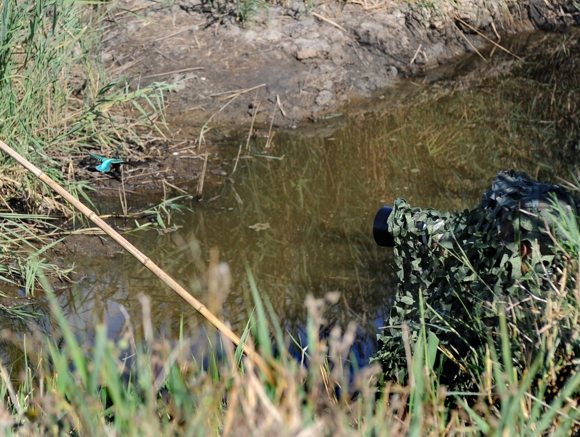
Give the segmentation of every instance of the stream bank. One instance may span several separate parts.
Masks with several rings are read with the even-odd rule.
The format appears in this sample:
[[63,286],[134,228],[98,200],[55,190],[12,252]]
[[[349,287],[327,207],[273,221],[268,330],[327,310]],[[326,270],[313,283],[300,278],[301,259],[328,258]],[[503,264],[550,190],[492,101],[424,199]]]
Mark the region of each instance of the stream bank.
[[[466,0],[461,2],[395,3],[368,0],[345,3],[314,1],[309,5],[298,1],[267,5],[257,2],[207,3],[202,0],[182,0],[152,5],[142,0],[124,0],[106,30],[103,55],[113,74],[128,75],[134,88],[159,80],[164,80],[178,84],[168,98],[168,115],[175,125],[199,128],[207,123],[226,125],[249,123],[254,115],[258,124],[280,127],[294,127],[304,120],[319,121],[396,83],[401,78],[414,76],[447,64],[465,54],[476,53],[489,62],[494,54],[500,52],[507,36],[534,30],[553,31],[577,24],[579,15],[572,2],[560,0],[515,2]],[[252,13],[241,9],[248,4],[254,8]],[[522,58],[514,54],[512,61]]]

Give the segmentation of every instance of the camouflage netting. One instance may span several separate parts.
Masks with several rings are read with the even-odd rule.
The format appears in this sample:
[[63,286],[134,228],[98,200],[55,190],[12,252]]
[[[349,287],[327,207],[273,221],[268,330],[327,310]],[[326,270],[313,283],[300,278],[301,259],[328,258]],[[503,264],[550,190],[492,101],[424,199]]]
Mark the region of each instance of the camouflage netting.
[[[557,200],[561,206],[560,214],[570,212],[577,215],[576,200],[562,187],[542,183],[510,170],[499,174],[477,208],[459,213],[443,213],[436,210],[410,207],[405,200],[398,198],[388,219],[388,226],[395,239],[394,255],[399,283],[399,287],[383,332],[379,337],[379,348],[376,359],[381,363],[387,379],[404,383],[408,374],[401,325],[404,320],[409,326],[412,346],[421,330],[420,292],[423,297],[423,314],[426,330],[435,334],[440,341],[437,364],[442,382],[452,389],[472,390],[478,387],[473,366],[481,366],[486,345],[491,341],[499,344],[498,311],[505,310],[512,339],[512,357],[520,369],[531,363],[546,340],[539,334],[546,321],[546,304],[554,291],[550,282],[556,281],[566,258],[546,232],[546,224],[552,228],[552,234],[557,236],[552,219],[555,210],[551,207]],[[551,350],[551,362],[544,365],[554,366],[554,356],[561,367],[570,364],[572,357],[580,355],[578,327],[565,325],[558,328],[557,343]]]

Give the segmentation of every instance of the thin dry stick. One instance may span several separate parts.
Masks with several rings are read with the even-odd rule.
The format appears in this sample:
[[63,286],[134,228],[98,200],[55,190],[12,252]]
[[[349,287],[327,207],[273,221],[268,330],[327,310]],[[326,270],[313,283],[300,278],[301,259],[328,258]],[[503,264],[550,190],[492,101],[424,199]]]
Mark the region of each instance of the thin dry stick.
[[501,37],[496,28],[495,24],[492,22],[491,21],[491,26],[499,42],[500,40],[501,42]]
[[237,93],[240,92],[245,91],[245,89],[238,89],[234,90],[230,90],[213,94],[212,94],[207,97],[216,97],[221,96],[227,94]]
[[[256,102],[258,93],[258,91],[256,91],[256,96],[254,100],[255,108],[251,122],[250,130],[249,131],[246,145],[246,149],[249,150],[249,145],[255,120],[260,104],[259,100],[256,104]],[[232,174],[234,174],[237,168],[242,148],[242,143],[240,143],[238,151],[236,158],[235,164],[233,169]]]
[[270,369],[261,356],[251,347],[247,344],[241,344],[240,338],[202,304],[172,278],[104,221],[93,211],[78,200],[39,169],[3,142],[0,140],[0,149],[9,155],[71,204],[112,238],[166,284],[212,324],[226,337],[237,346],[242,346],[244,352],[262,371],[269,382],[273,383],[274,379]]
[[466,41],[469,45],[482,59],[485,63],[488,63],[488,60],[482,55],[461,30],[458,26],[454,23],[455,26],[461,35]]
[[205,159],[204,162],[201,176],[199,181],[197,193],[197,198],[201,198],[203,191],[204,182],[207,168],[207,164],[209,155],[209,151],[206,151]]
[[255,123],[255,119],[257,115],[261,102],[262,101],[257,101],[257,92],[254,101],[256,105],[253,115],[250,128],[247,139],[246,144],[246,150],[250,151],[250,147],[249,144],[252,136],[254,123]]
[[120,169],[121,171],[121,187],[119,193],[122,210],[124,215],[127,215],[128,213],[127,203],[125,187],[124,182],[123,166],[122,165]]
[[122,210],[124,216],[128,215],[127,214],[126,198],[125,200],[123,197],[125,192],[120,187],[118,188],[119,192],[119,197]]
[[10,396],[12,402],[17,411],[18,415],[22,417],[23,411],[13,385],[10,379],[7,369],[0,363],[0,372]]
[[185,195],[188,195],[189,193],[187,191],[180,188],[164,179],[163,182],[164,184],[168,186]]
[[199,70],[203,70],[205,68],[203,67],[189,67],[191,68],[187,68],[171,71],[160,73],[150,75],[146,76],[142,76],[141,79],[153,78],[156,77],[169,75],[174,74],[187,72]]
[[422,47],[422,43],[421,45],[420,43],[414,55],[409,64],[410,65],[412,65],[416,59]]
[[[236,99],[241,94],[238,94],[230,100],[223,105],[217,112],[211,115],[202,128],[202,129],[208,125],[214,117],[216,115],[220,113]],[[200,133],[200,138],[202,138],[204,133]],[[201,145],[201,140],[197,143]],[[209,128],[206,129],[209,130]]]
[[315,17],[321,20],[322,21],[326,22],[348,34],[348,32],[346,29],[335,22],[314,12],[310,13]]
[[282,104],[278,94],[276,96],[276,101],[277,105],[281,112],[284,117],[286,117],[286,114],[282,106]]
[[389,6],[389,1],[387,1],[377,4],[372,5],[368,6],[367,2],[363,2],[355,0],[356,1],[350,1],[350,3],[354,4],[358,4],[362,6],[364,11],[369,11]]
[[115,69],[113,69],[108,73],[112,76],[119,76],[121,73],[142,61],[142,59],[138,59],[131,62],[129,62]]
[[267,140],[265,147],[266,150],[270,148],[272,137],[273,139],[272,131],[273,125],[277,107],[277,105],[275,105],[272,115],[271,122],[269,128]]
[[248,92],[265,86],[266,85],[264,82],[263,84],[247,89],[240,91],[230,95],[223,98],[223,100],[225,100],[237,97]]
[[[163,201],[164,203],[167,199],[167,196],[166,187],[164,183],[162,183],[163,193]],[[161,181],[164,182],[164,180]]]
[[[191,30],[193,30],[199,25],[194,25],[196,26],[191,26],[185,29],[183,29],[172,34],[157,38],[158,39],[153,40],[153,42],[159,42],[176,36]],[[203,23],[202,25],[199,26],[203,26]]]
[[[459,18],[458,16],[455,16],[456,19],[463,24],[471,29],[498,48],[513,56],[517,59],[521,61],[523,61],[523,59],[502,46],[491,39],[477,29],[467,23]],[[499,35],[492,22],[493,29],[497,36],[499,37]]]
[[114,14],[113,16],[114,18],[119,17],[124,14],[129,13],[134,13],[143,9],[149,8],[150,6],[148,3],[147,5],[141,6],[130,10],[124,9],[123,9],[119,12]]

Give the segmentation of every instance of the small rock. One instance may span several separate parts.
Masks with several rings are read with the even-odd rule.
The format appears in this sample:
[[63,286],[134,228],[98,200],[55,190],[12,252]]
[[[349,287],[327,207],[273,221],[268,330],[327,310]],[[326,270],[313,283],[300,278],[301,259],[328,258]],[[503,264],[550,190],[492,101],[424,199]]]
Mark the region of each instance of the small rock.
[[299,38],[295,41],[296,46],[296,50],[295,57],[299,60],[315,58],[326,58],[330,50],[330,45],[323,40],[314,40]]
[[303,2],[298,1],[294,2],[293,2],[289,9],[294,13],[290,14],[297,18],[301,18],[300,17],[305,15],[306,11],[305,5]]
[[226,27],[226,28],[228,36],[229,37],[233,38],[239,36],[241,33],[241,31],[239,27],[235,25],[231,25],[231,24]]
[[254,41],[258,36],[257,32],[256,32],[253,30],[248,30],[243,34],[243,38],[246,42],[250,43]]
[[101,60],[103,63],[107,63],[113,60],[113,53],[108,51],[104,51],[101,55]]
[[301,36],[309,31],[314,28],[314,21],[302,21],[297,23],[286,28],[286,32],[290,37],[295,38]]
[[262,33],[261,37],[262,39],[271,43],[275,43],[279,41],[283,38],[284,35],[280,32],[274,29],[269,29]]
[[397,68],[394,66],[388,66],[386,69],[386,73],[387,77],[391,80],[393,80],[397,78],[398,72]]
[[331,80],[325,80],[322,84],[320,88],[324,90],[330,90],[333,88],[334,84],[335,83]]
[[325,106],[332,102],[334,95],[332,92],[325,90],[319,93],[315,100],[316,105],[321,106]]
[[331,49],[329,55],[330,58],[335,65],[341,65],[345,62],[346,56],[346,54],[343,49],[341,44],[337,43],[334,43],[331,47]]

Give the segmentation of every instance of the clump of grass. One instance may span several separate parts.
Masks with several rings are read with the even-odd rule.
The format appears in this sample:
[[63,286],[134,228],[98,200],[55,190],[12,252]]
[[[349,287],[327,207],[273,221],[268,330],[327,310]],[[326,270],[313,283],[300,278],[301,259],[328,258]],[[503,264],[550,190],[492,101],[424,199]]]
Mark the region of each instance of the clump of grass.
[[[102,147],[122,150],[129,143],[140,143],[134,128],[150,118],[146,106],[156,111],[161,109],[163,84],[144,89],[131,90],[122,82],[115,83],[108,80],[105,72],[97,57],[101,11],[73,1],[54,1],[38,2],[29,0],[22,2],[4,2],[0,7],[0,93],[3,97],[0,103],[0,119],[5,141],[58,182],[78,193],[87,187],[87,183],[75,181],[73,156],[83,147]],[[16,194],[27,201],[27,206],[46,210],[41,201],[43,196],[51,198],[45,187],[9,160],[3,160],[2,171],[3,178],[2,193],[8,200]],[[127,104],[133,105],[142,115],[131,122],[126,113]],[[65,213],[66,209],[62,206],[60,212]]]
[[264,8],[267,7],[267,4],[261,0],[236,0],[237,17],[243,25],[248,26],[252,21],[258,13],[260,8]]
[[[122,81],[114,82],[108,80],[105,70],[99,61],[100,22],[107,5],[90,6],[81,2],[52,0],[44,1],[25,0],[21,2],[6,1],[0,4],[0,123],[3,135],[2,139],[72,193],[88,200],[86,190],[90,188],[87,182],[75,178],[75,157],[85,148],[110,149],[123,152],[129,143],[133,148],[143,145],[137,133],[139,126],[152,125],[152,115],[162,110],[164,84],[155,84],[147,88],[132,90]],[[36,281],[36,272],[55,269],[44,263],[31,263],[25,254],[27,250],[35,252],[43,244],[49,244],[51,240],[41,236],[56,229],[46,225],[54,215],[76,219],[75,212],[38,180],[10,159],[2,159],[0,165],[0,208],[12,214],[4,222],[7,233],[2,236],[5,251],[2,263],[11,275],[3,278],[25,283],[28,292]],[[34,228],[35,239],[29,234]]]

